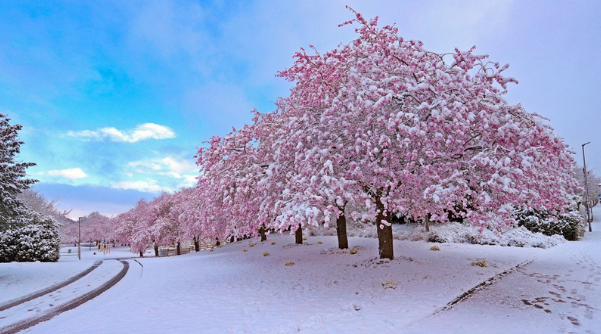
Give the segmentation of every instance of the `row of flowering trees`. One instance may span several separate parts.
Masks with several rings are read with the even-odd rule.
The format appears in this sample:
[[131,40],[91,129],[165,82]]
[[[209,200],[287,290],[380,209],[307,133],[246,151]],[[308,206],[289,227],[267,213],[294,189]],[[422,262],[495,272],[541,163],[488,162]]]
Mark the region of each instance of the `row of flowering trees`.
[[380,258],[394,258],[391,221],[394,215],[410,217],[425,224],[455,220],[467,221],[482,228],[506,228],[515,224],[514,210],[530,208],[564,212],[578,186],[572,175],[573,161],[564,143],[540,117],[506,101],[507,85],[516,81],[503,75],[506,68],[473,53],[474,49],[441,54],[426,50],[420,41],[404,41],[394,26],[377,27],[377,18],[369,21],[356,12],[355,18],[343,25],[356,25],[357,39],[326,53],[298,51],[293,66],[277,75],[294,83],[289,96],[278,99],[274,112],[262,114],[255,111],[251,123],[222,137],[216,136],[197,153],[200,176],[196,187],[160,197],[149,203],[141,201],[131,210],[116,218],[118,239],[129,240],[135,251],[188,238],[208,237],[222,239],[232,236],[263,234],[267,231],[296,231],[302,243],[302,229],[309,226],[336,227],[340,248],[347,248],[346,223],[347,217],[377,226]]
[[197,251],[200,247],[200,237],[204,235],[194,232],[198,230],[191,224],[193,216],[186,213],[195,212],[191,204],[196,203],[193,196],[195,192],[195,188],[185,188],[173,194],[164,193],[151,201],[139,200],[134,208],[115,217],[110,218],[95,212],[81,219],[81,229],[77,223],[67,224],[62,231],[62,238],[64,243],[76,243],[79,239],[79,233],[83,242],[109,242],[130,244],[132,251],[142,254],[149,248],[153,248],[158,257],[158,247],[176,245],[180,254],[182,241],[192,240]]
[[107,240],[114,240],[115,222],[109,218],[97,212],[93,212],[88,215],[80,218],[81,228],[80,228],[78,223],[73,223],[73,222],[64,225],[61,231],[61,243],[77,243],[81,232],[81,242],[103,242]]
[[393,258],[391,217],[399,214],[423,221],[447,222],[450,218],[467,220],[483,228],[490,226],[501,228],[515,223],[514,208],[542,208],[561,211],[566,209],[577,185],[571,173],[573,163],[566,146],[538,116],[527,112],[519,105],[511,105],[504,98],[508,84],[516,80],[502,76],[506,67],[472,54],[474,49],[439,55],[424,49],[420,41],[404,41],[393,26],[377,27],[377,19],[368,21],[356,13],[356,18],[345,24],[357,24],[358,39],[324,54],[302,50],[295,54],[295,64],[278,75],[295,83],[289,96],[278,100],[276,111],[266,114],[255,113],[253,123],[224,137],[212,137],[209,147],[199,149],[198,160],[202,175],[197,186],[202,200],[200,219],[208,226],[216,225],[227,233],[255,233],[261,228],[281,230],[300,229],[306,226],[333,225],[339,230],[339,240],[345,241],[345,223],[347,215],[376,223],[378,230],[380,258]]

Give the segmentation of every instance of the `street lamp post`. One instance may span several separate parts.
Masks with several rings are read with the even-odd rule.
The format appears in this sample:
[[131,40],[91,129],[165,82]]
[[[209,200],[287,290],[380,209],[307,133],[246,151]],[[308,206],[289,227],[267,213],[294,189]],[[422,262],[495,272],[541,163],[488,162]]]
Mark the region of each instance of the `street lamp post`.
[[583,164],[584,164],[583,168],[585,184],[585,204],[587,212],[587,220],[589,227],[589,232],[592,232],[592,229],[589,208],[589,198],[588,181],[588,177],[586,167],[585,152],[585,148],[584,150],[585,145],[590,144],[590,142],[588,142],[583,144],[582,143],[583,160]]
[[78,222],[78,255],[78,259],[81,260],[81,217],[79,217]]

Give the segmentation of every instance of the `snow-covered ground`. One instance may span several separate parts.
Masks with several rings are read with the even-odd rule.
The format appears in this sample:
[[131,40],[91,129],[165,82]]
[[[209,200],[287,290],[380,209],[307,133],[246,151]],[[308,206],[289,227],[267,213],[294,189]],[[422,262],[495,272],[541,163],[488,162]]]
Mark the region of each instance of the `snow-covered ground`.
[[[348,244],[358,252],[354,254],[336,249],[336,238],[331,236],[310,236],[304,245],[294,245],[293,236],[271,236],[263,243],[248,240],[207,251],[174,257],[129,260],[129,271],[122,280],[103,294],[80,306],[24,331],[30,333],[173,333],[177,332],[200,333],[422,333],[426,332],[449,333],[592,333],[601,332],[601,223],[601,210],[596,207],[593,231],[577,242],[567,242],[548,249],[455,244],[435,244],[418,241],[395,240],[395,261],[377,260],[377,239],[351,237]],[[134,255],[123,249],[114,249],[110,255],[92,254],[85,248],[80,262],[74,257],[65,257],[55,264],[0,264],[0,304],[21,292],[23,296],[37,290],[31,283],[33,273],[49,286],[91,266],[95,260],[114,261],[109,259]],[[511,272],[496,278],[450,308],[448,304],[475,286],[513,267]],[[485,259],[486,267],[471,265]],[[3,291],[10,291],[11,297],[6,299]],[[436,245],[440,251],[430,250]]]

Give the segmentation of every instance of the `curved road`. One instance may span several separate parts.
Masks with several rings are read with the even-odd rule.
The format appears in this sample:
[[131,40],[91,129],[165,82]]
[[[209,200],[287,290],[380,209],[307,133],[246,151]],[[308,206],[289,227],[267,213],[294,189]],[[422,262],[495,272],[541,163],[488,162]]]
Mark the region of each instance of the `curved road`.
[[[129,270],[129,262],[122,260],[118,260],[117,265],[112,261],[106,261],[102,267],[103,261],[98,261],[91,267],[77,275],[51,287],[0,306],[0,318],[3,324],[11,323],[0,328],[0,334],[12,334],[36,325],[41,322],[46,321],[62,313],[72,309],[94,298],[109,289],[121,280]],[[69,294],[64,298],[54,296],[53,291],[57,295],[63,291]],[[88,288],[95,285],[94,281],[104,282],[95,288]],[[87,280],[81,279],[86,276]],[[118,264],[121,264],[120,270]],[[57,305],[53,304],[58,301]]]

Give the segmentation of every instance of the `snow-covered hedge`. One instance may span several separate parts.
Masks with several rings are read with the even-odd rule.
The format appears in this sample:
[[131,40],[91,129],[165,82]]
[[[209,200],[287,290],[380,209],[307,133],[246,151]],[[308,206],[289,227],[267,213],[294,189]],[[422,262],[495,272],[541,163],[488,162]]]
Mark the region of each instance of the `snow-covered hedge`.
[[[449,223],[445,224],[431,224],[429,233],[425,231],[423,225],[413,224],[393,225],[393,238],[399,240],[425,241],[443,243],[468,243],[473,244],[547,248],[555,246],[566,241],[562,235],[556,235],[548,236],[541,233],[534,233],[528,230],[524,227],[519,227],[505,231],[503,233],[485,229],[481,231],[476,227],[460,223]],[[347,226],[347,232],[349,237],[362,237],[377,238],[377,231],[374,224],[349,223]],[[336,232],[335,228],[326,229],[322,228],[308,230],[310,235],[330,235],[335,236]]]
[[446,243],[445,242],[508,246],[548,248],[566,241],[562,236],[558,235],[547,236],[541,233],[534,233],[521,226],[502,233],[486,229],[480,231],[476,228],[462,224],[456,223],[431,227],[431,232],[418,232],[422,229],[414,229],[413,235],[421,235],[426,234],[426,240],[432,242]]
[[567,240],[578,240],[578,229],[583,220],[581,215],[577,212],[573,211],[567,214],[562,214],[556,215],[551,213],[546,210],[519,210],[521,211],[516,211],[515,216],[519,226],[523,226],[530,231],[536,233],[541,233],[548,236],[557,235],[561,235]]
[[10,262],[14,261],[21,262],[31,262],[35,261],[48,262],[53,262],[58,261],[60,254],[60,239],[58,227],[55,221],[51,218],[35,214],[31,214],[26,225],[13,228],[0,232],[0,262]]

